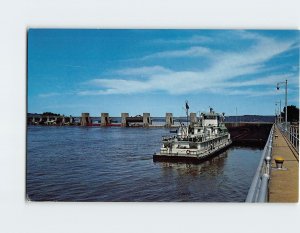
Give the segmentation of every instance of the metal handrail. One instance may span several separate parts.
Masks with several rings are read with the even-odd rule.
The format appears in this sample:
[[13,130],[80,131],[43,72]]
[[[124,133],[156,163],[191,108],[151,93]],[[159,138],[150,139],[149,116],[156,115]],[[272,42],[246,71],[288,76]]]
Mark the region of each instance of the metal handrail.
[[253,179],[246,199],[246,202],[266,202],[268,199],[268,189],[270,176],[271,168],[270,164],[271,158],[272,146],[272,142],[274,130],[274,125],[273,125],[271,130],[266,144],[262,153],[262,155],[257,169]]
[[299,153],[299,127],[294,126],[290,125],[287,126],[287,131],[285,131],[283,124],[278,124],[278,127],[285,137],[287,139],[288,139],[291,144],[295,150]]

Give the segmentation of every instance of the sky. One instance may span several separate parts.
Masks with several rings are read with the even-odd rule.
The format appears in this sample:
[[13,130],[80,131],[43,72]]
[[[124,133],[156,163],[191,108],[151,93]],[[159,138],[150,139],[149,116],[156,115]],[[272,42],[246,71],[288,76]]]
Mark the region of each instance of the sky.
[[[285,98],[285,80],[288,79],[288,105],[295,105],[299,107],[299,30],[149,30],[57,29],[28,29],[28,65],[27,74],[28,102],[27,111],[31,113],[53,112],[66,115],[79,116],[84,112],[88,112],[92,116],[99,116],[102,112],[106,112],[113,116],[120,116],[123,111],[132,116],[148,112],[153,116],[165,116],[165,112],[171,112],[175,116],[185,116],[185,101],[189,102],[190,112],[207,112],[211,106],[217,112],[223,112],[227,115],[261,115],[273,115],[279,107],[279,100],[283,109]],[[279,91],[275,88],[279,82]]]

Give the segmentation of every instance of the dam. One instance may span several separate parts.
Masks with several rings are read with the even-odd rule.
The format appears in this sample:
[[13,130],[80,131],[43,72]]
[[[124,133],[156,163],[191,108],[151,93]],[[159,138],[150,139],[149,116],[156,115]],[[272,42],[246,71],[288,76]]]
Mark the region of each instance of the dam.
[[[73,126],[96,127],[138,127],[155,128],[159,127],[172,128],[177,128],[182,123],[186,124],[186,117],[177,117],[173,116],[173,113],[166,113],[164,117],[151,117],[151,113],[142,113],[141,115],[131,116],[127,113],[121,113],[121,117],[110,117],[109,113],[101,113],[99,117],[93,117],[88,113],[82,113],[81,116],[55,116],[35,114],[31,114],[27,116],[27,124],[30,125],[53,126]],[[234,144],[246,146],[256,145],[263,147],[267,140],[271,128],[274,121],[274,117],[269,117],[259,122],[246,122],[249,120],[249,116],[243,117],[239,117],[240,122],[232,122],[232,120],[236,120],[236,117],[231,117],[225,118],[225,125],[229,131]],[[188,121],[192,124],[198,120],[196,113],[191,112]],[[257,120],[256,118],[252,118],[252,120]]]

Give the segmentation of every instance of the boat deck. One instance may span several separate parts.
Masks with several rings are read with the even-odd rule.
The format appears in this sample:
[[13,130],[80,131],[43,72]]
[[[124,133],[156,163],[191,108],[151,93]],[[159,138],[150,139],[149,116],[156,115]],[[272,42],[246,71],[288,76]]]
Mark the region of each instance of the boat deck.
[[210,158],[219,154],[224,151],[232,145],[232,142],[230,142],[226,144],[226,145],[214,148],[213,150],[207,151],[205,153],[197,155],[198,154],[191,154],[187,155],[175,154],[165,153],[167,154],[155,153],[153,156],[153,161],[156,162],[181,162],[186,163],[184,162],[191,163],[199,163],[209,159]]

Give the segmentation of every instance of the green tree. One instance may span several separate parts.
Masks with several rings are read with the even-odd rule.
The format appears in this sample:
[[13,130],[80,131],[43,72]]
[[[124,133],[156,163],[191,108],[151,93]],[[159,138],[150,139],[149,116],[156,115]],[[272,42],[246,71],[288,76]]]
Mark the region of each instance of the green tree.
[[42,116],[43,115],[56,116],[60,116],[60,114],[58,114],[50,112],[43,112]]
[[[291,105],[289,106],[287,106],[287,121],[290,122],[299,122],[299,108],[295,107],[297,106]],[[284,122],[285,118],[285,113],[286,109],[285,106],[282,113],[281,111],[281,116]]]

